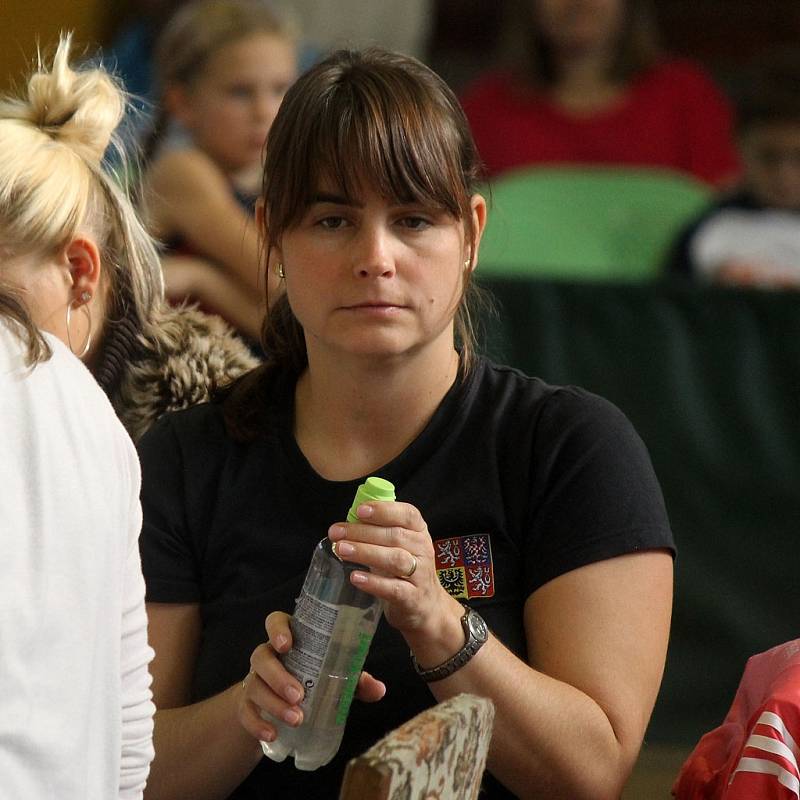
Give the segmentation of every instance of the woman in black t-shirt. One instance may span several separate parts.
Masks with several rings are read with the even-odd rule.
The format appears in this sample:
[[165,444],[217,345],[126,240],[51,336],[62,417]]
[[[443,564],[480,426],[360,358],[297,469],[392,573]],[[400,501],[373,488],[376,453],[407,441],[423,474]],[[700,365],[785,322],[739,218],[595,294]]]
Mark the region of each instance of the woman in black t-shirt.
[[[578,389],[553,387],[480,358],[474,352],[467,303],[486,217],[486,202],[475,190],[480,165],[462,112],[451,92],[432,71],[411,58],[379,51],[338,52],[311,69],[289,90],[269,134],[260,219],[268,264],[286,285],[268,315],[263,338],[268,360],[208,405],[166,416],[142,441],[144,528],[141,547],[148,590],[156,714],[156,753],[148,793],[152,798],[336,797],[346,758],[422,707],[464,691],[490,697],[496,709],[485,796],[618,797],[636,758],[661,680],[668,635],[672,592],[672,540],[662,501],[646,452],[625,418],[608,403]],[[358,704],[337,760],[312,774],[262,759],[259,740],[274,740],[275,729],[259,712],[300,723],[302,688],[275,656],[292,646],[288,615],[315,543],[326,531],[343,558],[371,568],[353,572],[353,584],[385,601],[385,613],[358,688]],[[362,506],[359,524],[340,523],[357,483],[375,473],[395,482],[399,502]],[[458,658],[455,671],[437,670],[465,648],[464,604],[479,610],[491,630],[483,646]]]

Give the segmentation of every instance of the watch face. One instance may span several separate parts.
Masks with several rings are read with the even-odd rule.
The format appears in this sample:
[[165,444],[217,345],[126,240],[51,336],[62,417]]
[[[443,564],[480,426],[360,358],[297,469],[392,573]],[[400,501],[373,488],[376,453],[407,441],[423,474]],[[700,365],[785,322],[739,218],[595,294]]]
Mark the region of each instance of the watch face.
[[479,641],[485,641],[488,636],[488,630],[485,621],[474,611],[468,615],[468,623],[472,637]]

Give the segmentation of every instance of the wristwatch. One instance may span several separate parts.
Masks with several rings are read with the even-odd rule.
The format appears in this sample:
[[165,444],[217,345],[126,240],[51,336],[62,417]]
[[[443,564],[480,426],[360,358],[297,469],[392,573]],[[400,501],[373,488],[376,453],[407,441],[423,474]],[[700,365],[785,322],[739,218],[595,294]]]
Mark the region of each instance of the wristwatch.
[[416,673],[427,682],[433,682],[441,680],[449,676],[468,663],[486,641],[488,637],[488,628],[482,617],[466,604],[462,602],[465,612],[460,621],[465,634],[465,644],[457,653],[436,667],[425,669],[419,665],[413,653],[411,655],[412,663]]

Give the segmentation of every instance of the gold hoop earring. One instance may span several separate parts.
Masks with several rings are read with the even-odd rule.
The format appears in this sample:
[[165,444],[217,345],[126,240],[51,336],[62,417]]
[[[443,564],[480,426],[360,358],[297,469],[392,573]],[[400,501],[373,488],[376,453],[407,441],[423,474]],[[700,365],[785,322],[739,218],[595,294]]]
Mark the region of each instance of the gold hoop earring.
[[280,280],[285,278],[285,271],[282,262],[279,262],[276,266],[276,273]]
[[88,307],[88,302],[91,298],[91,293],[84,291],[81,294],[79,299],[83,301],[80,306],[84,311],[88,320],[88,330],[85,342],[83,347],[79,353],[76,352],[71,339],[71,311],[73,306],[72,302],[68,303],[66,311],[66,323],[67,339],[69,347],[72,353],[81,359],[87,354],[91,344],[92,336],[92,317]]

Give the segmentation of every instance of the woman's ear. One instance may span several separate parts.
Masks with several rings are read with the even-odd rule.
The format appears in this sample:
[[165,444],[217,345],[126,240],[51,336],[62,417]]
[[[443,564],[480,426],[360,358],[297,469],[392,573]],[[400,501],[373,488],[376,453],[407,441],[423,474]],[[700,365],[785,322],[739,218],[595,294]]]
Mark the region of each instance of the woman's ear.
[[86,297],[91,298],[98,296],[102,270],[99,249],[94,240],[89,237],[76,237],[67,244],[63,252],[63,260],[71,278],[72,287],[71,294],[71,301],[77,305],[87,302]]
[[487,205],[483,196],[477,193],[472,196],[471,201],[472,225],[473,236],[469,253],[469,257],[472,269],[474,270],[478,262],[478,254],[480,243],[485,227],[487,219]]

